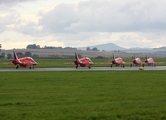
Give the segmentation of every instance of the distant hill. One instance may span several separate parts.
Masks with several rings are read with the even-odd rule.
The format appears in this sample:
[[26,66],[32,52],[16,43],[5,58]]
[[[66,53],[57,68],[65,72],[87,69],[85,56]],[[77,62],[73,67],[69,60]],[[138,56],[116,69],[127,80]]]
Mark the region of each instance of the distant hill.
[[91,46],[82,47],[79,47],[76,49],[81,50],[86,50],[87,48],[88,47],[91,49],[95,47],[99,50],[101,51],[105,50],[103,51],[113,51],[117,50],[115,51],[122,50],[127,50],[127,49],[119,46],[113,43],[106,43],[108,44],[103,44]]
[[134,47],[129,49],[130,50],[153,50],[153,48],[144,48],[138,47]]

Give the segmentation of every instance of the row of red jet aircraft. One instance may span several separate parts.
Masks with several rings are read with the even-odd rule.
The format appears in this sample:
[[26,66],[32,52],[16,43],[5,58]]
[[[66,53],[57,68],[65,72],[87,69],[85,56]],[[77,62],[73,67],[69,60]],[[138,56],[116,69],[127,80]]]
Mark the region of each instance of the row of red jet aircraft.
[[[15,66],[16,64],[16,69],[17,69],[20,67],[18,66],[23,67],[29,67],[31,69],[33,68],[34,70],[34,66],[37,65],[37,62],[32,59],[31,57],[27,57],[19,58],[16,52],[13,51],[14,56],[14,60],[12,62]],[[79,66],[83,67],[88,66],[90,69],[91,67],[94,63],[90,60],[91,59],[87,57],[81,58],[80,59],[77,53],[75,53],[75,56],[76,60],[74,62],[76,66],[76,70],[78,67]],[[145,63],[146,64],[149,66],[156,66],[156,62],[154,62],[153,58],[148,58],[148,56],[146,56],[146,58],[145,62],[142,62],[140,58],[136,58],[134,55],[134,59],[133,61],[130,65],[131,68],[134,63],[136,66],[140,66],[144,67]],[[125,67],[126,62],[124,62],[122,58],[119,57],[115,58],[114,53],[112,57],[113,59],[110,64],[111,69],[114,66],[112,65],[118,66]]]
[[[130,65],[131,68],[133,64],[137,66],[141,66],[144,67],[146,63],[148,66],[156,66],[156,64],[158,63],[154,62],[153,58],[148,58],[147,54],[146,57],[146,58],[145,62],[142,62],[140,58],[136,58],[136,57],[134,54],[134,59],[132,63]],[[78,65],[80,65],[82,67],[88,66],[90,69],[91,67],[94,63],[87,57],[83,58],[80,59],[77,54],[78,53],[75,53],[76,59],[74,62],[76,66],[77,69]],[[126,62],[124,62],[122,58],[118,57],[116,59],[113,53],[111,64],[110,62],[110,66],[112,69],[113,65],[118,66],[125,67]]]

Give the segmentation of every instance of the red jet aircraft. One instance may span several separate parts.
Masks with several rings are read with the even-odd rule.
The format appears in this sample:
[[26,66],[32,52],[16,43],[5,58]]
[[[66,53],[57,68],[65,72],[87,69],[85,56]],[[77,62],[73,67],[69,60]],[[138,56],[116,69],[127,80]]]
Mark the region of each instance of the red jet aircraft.
[[154,62],[153,58],[148,58],[148,55],[146,55],[146,58],[145,63],[149,66],[157,66],[155,65],[158,63]]
[[88,57],[80,58],[79,58],[77,53],[75,53],[75,56],[76,60],[74,62],[76,66],[76,70],[78,67],[79,64],[81,67],[89,66],[87,67],[92,68],[90,67],[94,64]]
[[14,60],[12,62],[15,66],[16,64],[16,68],[17,70],[19,66],[22,67],[28,67],[28,65],[30,69],[33,68],[34,70],[34,66],[37,65],[37,61],[36,63],[31,57],[27,57],[19,58],[17,54],[17,52],[16,54],[13,50],[14,56]]
[[115,58],[114,53],[112,58],[113,58],[110,68],[111,66],[111,69],[114,63],[116,66],[120,66],[121,64],[121,67],[125,67],[125,63],[122,58],[119,57]]
[[[141,64],[143,68],[144,67],[144,63],[142,62],[140,58],[136,58],[135,54],[134,57],[133,64],[135,64],[137,66],[141,66]],[[129,66],[132,67],[132,64]]]

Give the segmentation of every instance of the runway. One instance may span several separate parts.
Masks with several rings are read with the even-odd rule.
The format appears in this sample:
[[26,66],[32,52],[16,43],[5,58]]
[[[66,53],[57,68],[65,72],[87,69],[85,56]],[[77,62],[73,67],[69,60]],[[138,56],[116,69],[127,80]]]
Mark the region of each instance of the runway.
[[[28,71],[26,72],[30,71],[28,72],[33,71],[109,71],[113,70],[118,71],[126,71],[135,70],[139,70],[139,67],[127,67],[123,68],[119,67],[111,67],[113,68],[107,67],[93,67],[90,69],[87,67],[78,67],[77,69],[75,68],[36,68],[32,69],[26,68],[21,68],[17,69],[13,68],[0,68],[0,72],[21,72]],[[143,70],[166,70],[166,66],[158,66],[154,67],[148,66],[143,68],[145,69]]]

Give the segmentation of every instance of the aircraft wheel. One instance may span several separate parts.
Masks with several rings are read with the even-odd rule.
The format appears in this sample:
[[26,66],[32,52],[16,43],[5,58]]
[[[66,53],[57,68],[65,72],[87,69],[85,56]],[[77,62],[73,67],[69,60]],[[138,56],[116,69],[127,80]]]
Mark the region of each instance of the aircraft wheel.
[[87,67],[90,69],[91,67],[92,66]]
[[20,68],[18,67],[20,66],[16,65],[16,69]]
[[31,67],[30,65],[29,69],[33,68]]
[[144,64],[141,66],[144,67]]
[[78,67],[78,65],[76,65],[76,70]]

